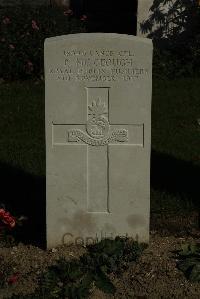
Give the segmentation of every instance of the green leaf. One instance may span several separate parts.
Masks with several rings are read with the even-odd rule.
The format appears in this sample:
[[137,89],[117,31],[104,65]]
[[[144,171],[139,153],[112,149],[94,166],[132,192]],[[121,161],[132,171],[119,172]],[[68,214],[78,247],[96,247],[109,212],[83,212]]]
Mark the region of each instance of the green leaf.
[[101,290],[106,293],[114,294],[116,290],[115,286],[113,284],[109,278],[109,277],[104,274],[100,269],[97,274],[95,276],[95,283],[96,287],[97,287]]
[[186,244],[182,244],[181,246],[181,250],[183,250],[179,253],[182,255],[188,255],[190,253],[189,249],[189,245],[187,242]]
[[67,297],[71,299],[79,299],[88,298],[89,294],[89,288],[85,286],[79,284],[75,285],[74,284],[70,284],[70,285],[65,286],[64,291],[64,295],[65,297],[63,298]]
[[199,263],[194,265],[191,270],[191,272],[189,276],[189,280],[193,282],[200,282],[200,261]]
[[85,287],[90,288],[91,285],[94,279],[94,277],[92,273],[87,273],[83,278],[81,281],[81,285],[83,285]]
[[190,250],[192,254],[198,254],[199,253],[199,249],[197,245],[198,244],[192,243],[190,246]]
[[76,299],[79,298],[80,299],[84,298],[88,298],[89,294],[90,294],[89,289],[88,287],[82,286],[78,288],[77,291],[77,295]]
[[182,256],[188,256],[193,255],[197,256],[199,255],[200,257],[200,250],[198,244],[192,243],[191,244],[185,243],[187,244],[182,244],[181,247],[181,251],[179,251],[179,255]]
[[187,258],[183,261],[179,262],[177,266],[178,266],[179,269],[185,273],[187,273],[185,272],[189,270],[188,269],[192,267],[196,264],[199,264],[200,263],[200,259],[196,258],[194,258],[190,257],[192,258]]

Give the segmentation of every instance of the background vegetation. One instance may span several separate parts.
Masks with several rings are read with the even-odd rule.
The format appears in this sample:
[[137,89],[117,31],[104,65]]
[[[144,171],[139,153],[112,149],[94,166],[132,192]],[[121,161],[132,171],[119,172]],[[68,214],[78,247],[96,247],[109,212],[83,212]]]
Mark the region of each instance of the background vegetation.
[[199,0],[154,0],[153,4],[150,9],[151,12],[150,17],[141,24],[141,31],[153,39],[154,45],[154,75],[161,77],[167,77],[171,78],[185,76],[192,76],[200,74],[200,4]]
[[17,7],[5,8],[0,9],[0,78],[7,80],[15,80],[35,78],[43,78],[44,66],[43,67],[44,40],[49,37],[66,34],[81,32],[85,32],[85,19],[81,17],[81,19],[75,18],[71,10],[64,11],[61,9],[55,7],[43,6],[36,7],[26,6],[15,6]]

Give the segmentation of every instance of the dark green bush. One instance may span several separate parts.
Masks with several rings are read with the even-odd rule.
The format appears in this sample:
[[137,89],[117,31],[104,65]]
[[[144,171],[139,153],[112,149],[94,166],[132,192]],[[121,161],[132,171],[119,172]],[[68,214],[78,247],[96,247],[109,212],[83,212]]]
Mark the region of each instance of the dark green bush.
[[80,20],[74,17],[71,11],[64,11],[60,9],[44,6],[35,7],[21,6],[16,7],[0,9],[0,78],[11,80],[15,79],[40,78],[43,74],[43,46],[45,38],[55,36],[72,33],[85,32],[85,20]]
[[[184,76],[192,76],[200,74],[200,5],[198,0],[177,0],[173,1],[169,0],[154,0],[153,4],[150,9],[151,13],[148,19],[141,24],[141,31],[153,39],[154,45],[154,75],[161,77],[167,77],[172,78]],[[167,9],[163,9],[163,7],[168,7]]]
[[66,298],[75,299],[88,298],[92,286],[94,285],[105,293],[114,294],[116,290],[108,275],[111,273],[119,274],[129,267],[131,262],[136,262],[146,247],[146,244],[139,244],[138,242],[124,238],[116,237],[115,240],[105,239],[99,243],[88,246],[88,252],[80,257],[79,261],[75,260],[68,261],[61,259],[56,265],[49,268],[42,278],[41,283],[41,288],[39,293],[46,298]]
[[182,245],[182,249],[175,253],[177,253],[178,254],[177,259],[178,257],[177,267],[185,274],[186,278],[192,282],[200,282],[200,244],[196,243],[190,244],[187,243]]

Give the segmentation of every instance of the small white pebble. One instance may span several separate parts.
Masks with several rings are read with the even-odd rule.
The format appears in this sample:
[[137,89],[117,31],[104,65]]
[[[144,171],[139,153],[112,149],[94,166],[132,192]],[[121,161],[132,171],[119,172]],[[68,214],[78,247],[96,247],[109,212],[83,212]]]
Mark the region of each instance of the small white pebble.
[[57,249],[56,248],[52,248],[51,252],[52,250],[52,254],[53,253],[57,252]]

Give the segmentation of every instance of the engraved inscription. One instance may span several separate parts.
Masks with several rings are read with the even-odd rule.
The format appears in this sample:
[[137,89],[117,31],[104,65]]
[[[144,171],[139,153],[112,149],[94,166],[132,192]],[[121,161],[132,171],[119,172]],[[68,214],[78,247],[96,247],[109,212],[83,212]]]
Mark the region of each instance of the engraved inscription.
[[81,142],[81,141],[89,145],[96,146],[103,146],[108,144],[112,142],[113,143],[118,142],[122,143],[124,142],[128,142],[128,130],[124,129],[118,130],[114,132],[112,132],[110,136],[97,140],[99,139],[96,139],[92,138],[88,135],[82,131],[78,129],[73,129],[68,131],[68,141],[71,142]]
[[75,49],[70,51],[66,50],[62,53],[63,57],[63,65],[59,67],[51,68],[49,72],[53,78],[59,81],[74,81],[81,82],[79,81],[104,82],[116,82],[121,80],[126,82],[136,80],[140,78],[143,78],[148,75],[148,69],[138,65],[134,52],[130,50],[124,50],[118,51],[110,49],[105,49],[87,50],[83,49],[79,50]]

